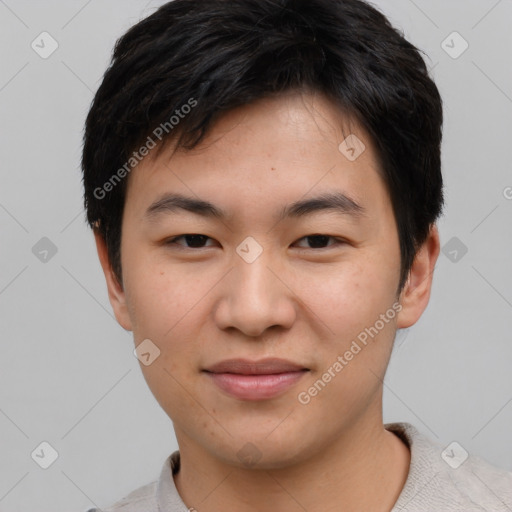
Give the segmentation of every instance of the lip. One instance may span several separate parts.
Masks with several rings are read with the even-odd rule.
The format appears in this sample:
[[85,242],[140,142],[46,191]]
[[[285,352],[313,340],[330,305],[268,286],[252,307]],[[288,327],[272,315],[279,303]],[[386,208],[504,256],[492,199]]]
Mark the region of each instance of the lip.
[[309,369],[301,365],[284,359],[276,358],[267,358],[255,361],[241,358],[236,358],[219,362],[209,367],[204,370],[213,373],[228,373],[244,375],[265,375],[292,372]]
[[282,359],[269,358],[256,361],[244,359],[233,359],[219,362],[202,371],[223,391],[229,395],[241,400],[266,400],[281,395],[299,381],[309,369],[301,365]]

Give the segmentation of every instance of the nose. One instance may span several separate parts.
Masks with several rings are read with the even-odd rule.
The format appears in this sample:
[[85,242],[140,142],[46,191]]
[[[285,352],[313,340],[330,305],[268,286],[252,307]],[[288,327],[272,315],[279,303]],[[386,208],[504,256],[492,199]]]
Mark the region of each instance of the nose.
[[270,327],[288,329],[294,324],[297,312],[297,304],[291,283],[287,283],[286,277],[283,272],[279,272],[275,259],[273,260],[264,251],[255,261],[248,263],[236,255],[233,261],[234,267],[228,274],[219,288],[220,296],[215,312],[215,322],[220,329],[235,328],[247,336],[252,337],[259,337]]

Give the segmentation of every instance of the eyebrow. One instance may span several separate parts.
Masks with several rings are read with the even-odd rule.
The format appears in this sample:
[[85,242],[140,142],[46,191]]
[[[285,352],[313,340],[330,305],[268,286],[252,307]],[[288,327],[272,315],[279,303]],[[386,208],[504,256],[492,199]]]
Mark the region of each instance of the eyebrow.
[[[294,218],[302,217],[323,211],[331,211],[355,217],[359,217],[365,215],[366,211],[364,207],[342,192],[334,192],[330,193],[324,193],[316,197],[299,200],[284,207],[278,217],[278,222],[292,216]],[[181,210],[187,211],[208,218],[217,218],[222,220],[227,218],[227,214],[224,210],[208,201],[194,198],[175,193],[167,193],[151,204],[147,209],[144,215],[145,220],[153,222],[163,214],[171,214]]]

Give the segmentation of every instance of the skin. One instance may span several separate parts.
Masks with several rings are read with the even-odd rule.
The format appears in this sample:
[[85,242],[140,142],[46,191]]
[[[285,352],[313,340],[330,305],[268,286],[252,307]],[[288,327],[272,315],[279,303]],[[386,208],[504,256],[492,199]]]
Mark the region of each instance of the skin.
[[[171,143],[158,157],[150,155],[130,174],[122,225],[121,261],[123,272],[122,287],[114,278],[103,239],[96,233],[98,253],[106,278],[110,300],[120,326],[133,332],[136,345],[149,337],[161,353],[150,366],[140,365],[151,391],[173,422],[181,456],[181,469],[173,478],[186,505],[202,512],[273,510],[277,511],[390,511],[406,482],[410,461],[409,449],[398,437],[384,429],[382,417],[383,381],[397,328],[413,326],[427,306],[432,283],[432,274],[439,251],[439,236],[435,225],[417,254],[404,290],[397,296],[400,265],[399,241],[391,203],[372,141],[359,125],[342,115],[322,95],[290,93],[232,110],[215,124],[204,141],[194,151],[174,150]],[[237,356],[254,360],[280,356],[310,369],[297,384],[278,397],[260,401],[239,400],[223,393],[202,370],[214,363]],[[371,326],[399,300],[402,309],[306,406],[298,401],[297,394],[311,387],[363,331]],[[335,190],[346,193],[366,210],[361,217],[325,210],[303,218],[289,218],[276,223],[275,216],[288,203]],[[151,223],[144,219],[145,210],[164,192],[176,192],[209,201],[229,213],[224,221],[180,210],[157,217]],[[363,141],[367,149],[352,163],[337,147],[350,132]],[[235,250],[248,235],[254,238],[264,251],[253,263],[247,263]],[[171,246],[165,241],[184,234],[202,234],[208,237],[201,248],[191,248],[183,238]],[[261,459],[250,466],[236,455],[248,443],[253,443]],[[320,233],[334,237],[317,249],[306,236]]]

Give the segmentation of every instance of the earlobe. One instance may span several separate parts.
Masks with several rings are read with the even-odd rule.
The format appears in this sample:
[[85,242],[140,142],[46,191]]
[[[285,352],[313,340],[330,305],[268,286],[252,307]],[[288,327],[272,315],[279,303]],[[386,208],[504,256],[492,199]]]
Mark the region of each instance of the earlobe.
[[428,237],[418,250],[411,267],[407,281],[400,295],[400,302],[402,309],[397,318],[397,328],[406,328],[416,323],[427,306],[429,301],[433,278],[434,269],[440,250],[439,232],[436,225],[432,225]]
[[117,279],[110,263],[106,243],[102,235],[95,228],[94,234],[98,255],[106,281],[110,303],[111,303],[115,316],[119,324],[126,330],[131,331],[132,329],[131,321],[126,304],[126,296],[122,286]]

